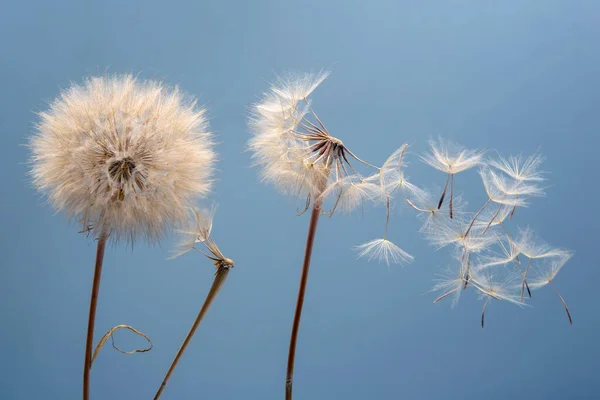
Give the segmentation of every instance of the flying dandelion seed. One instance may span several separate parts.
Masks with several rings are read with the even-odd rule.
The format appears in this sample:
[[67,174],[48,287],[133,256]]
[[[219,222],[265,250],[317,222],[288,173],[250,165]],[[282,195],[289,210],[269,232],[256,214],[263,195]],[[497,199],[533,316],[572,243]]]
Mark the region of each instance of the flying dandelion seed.
[[41,113],[36,133],[30,141],[33,183],[39,190],[47,193],[50,201],[58,211],[63,211],[71,218],[79,220],[85,230],[98,237],[96,261],[89,318],[84,369],[84,399],[89,398],[89,377],[96,305],[105,245],[109,237],[116,241],[125,238],[132,242],[141,235],[152,241],[158,240],[169,228],[186,220],[188,208],[210,191],[215,156],[204,110],[196,107],[195,101],[189,100],[177,89],[169,90],[160,82],[139,80],[130,75],[88,78],[82,85],[74,84],[50,104],[49,110]]
[[438,209],[440,209],[444,201],[448,187],[450,187],[449,214],[450,218],[453,218],[453,202],[454,180],[454,175],[478,165],[482,162],[484,152],[476,150],[468,150],[448,142],[445,143],[440,137],[437,143],[430,139],[430,153],[426,153],[421,158],[425,163],[438,170],[447,173],[448,176],[445,185],[438,203]]
[[[514,216],[516,208],[528,206],[531,198],[545,195],[539,184],[545,179],[539,168],[544,158],[538,153],[526,158],[510,156],[507,160],[503,158],[481,161],[482,153],[462,150],[449,152],[440,138],[440,144],[432,143],[432,153],[422,157],[426,163],[450,174],[450,159],[467,160],[463,167],[481,165],[479,173],[487,196],[486,202],[473,215],[462,211],[459,217],[449,218],[439,214],[449,181],[438,203],[428,192],[415,193],[406,201],[425,221],[421,229],[428,241],[439,249],[452,244],[460,267],[439,279],[433,289],[441,293],[434,303],[453,295],[455,304],[461,292],[471,285],[485,302],[481,312],[481,326],[484,326],[486,309],[492,300],[503,301],[523,306],[526,292],[531,299],[531,290],[547,285],[551,286],[563,304],[570,323],[572,323],[571,313],[564,299],[553,284],[554,277],[572,255],[570,251],[551,247],[535,237],[530,228],[520,229],[517,238],[513,237],[505,224]],[[451,195],[452,197],[452,178],[449,176]],[[452,158],[449,153],[460,155]]]

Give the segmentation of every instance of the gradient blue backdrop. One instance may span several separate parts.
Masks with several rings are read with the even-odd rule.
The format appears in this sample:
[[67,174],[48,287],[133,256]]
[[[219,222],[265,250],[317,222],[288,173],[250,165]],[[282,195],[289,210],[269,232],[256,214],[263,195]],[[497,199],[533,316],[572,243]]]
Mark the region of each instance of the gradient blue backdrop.
[[[312,1],[139,1],[35,1],[4,2],[0,16],[0,144],[2,151],[0,213],[0,399],[76,399],[80,397],[84,342],[95,247],[33,190],[27,176],[27,142],[38,112],[71,82],[94,74],[131,72],[179,86],[208,106],[221,160],[213,199],[219,206],[213,237],[237,264],[166,389],[163,399],[283,399],[285,363],[308,216],[295,217],[295,209],[302,201],[282,197],[272,188],[260,184],[245,149],[247,105],[256,100],[276,73],[332,68],[333,74],[314,95],[315,105],[331,131],[364,158],[379,163],[404,141],[413,144],[410,176],[416,184],[443,184],[444,177],[419,162],[414,154],[424,152],[429,137],[440,135],[475,148],[493,148],[503,153],[534,152],[541,144],[550,178],[547,196],[517,214],[517,223],[530,226],[551,243],[577,252],[555,282],[571,307],[575,325],[569,326],[559,300],[549,289],[536,292],[532,306],[524,309],[495,302],[488,308],[485,330],[479,327],[480,303],[471,293],[453,310],[446,304],[432,304],[431,281],[451,261],[446,251],[435,252],[417,235],[418,224],[411,210],[398,206],[393,216],[390,237],[417,258],[412,266],[390,268],[356,259],[351,247],[381,234],[383,210],[367,208],[363,214],[323,219],[318,235],[299,340],[294,388],[297,399],[543,399],[598,398],[599,315],[598,310],[598,167],[600,83],[600,4],[596,1]],[[108,249],[99,302],[96,338],[118,323],[128,323],[150,335],[156,346],[150,353],[124,357],[107,346],[92,368],[92,399],[151,399],[201,304],[212,279],[213,267],[196,253],[167,262],[172,237],[157,248],[138,242],[133,252],[123,245]],[[456,179],[474,209],[485,197],[474,170]],[[119,345],[143,346],[145,342],[127,333],[118,333]]]

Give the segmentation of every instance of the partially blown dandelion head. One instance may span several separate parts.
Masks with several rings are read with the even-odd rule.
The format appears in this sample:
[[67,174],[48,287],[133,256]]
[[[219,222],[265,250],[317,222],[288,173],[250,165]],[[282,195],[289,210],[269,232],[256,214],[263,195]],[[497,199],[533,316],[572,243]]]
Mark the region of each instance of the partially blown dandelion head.
[[277,80],[259,102],[253,105],[250,126],[253,136],[248,144],[256,164],[262,167],[263,180],[275,184],[284,194],[306,196],[310,200],[322,201],[327,195],[337,196],[336,205],[346,192],[349,199],[342,204],[346,210],[361,203],[363,198],[368,197],[373,185],[365,182],[351,164],[351,159],[364,164],[371,165],[357,158],[344,144],[341,140],[331,135],[322,121],[313,110],[308,96],[327,78],[328,73],[322,72],[317,74],[290,74]]
[[210,190],[215,155],[203,109],[198,109],[195,102],[186,100],[181,92],[165,88],[160,82],[139,80],[130,75],[90,78],[81,85],[74,84],[51,103],[49,110],[41,113],[36,133],[31,140],[32,159],[32,174],[35,186],[40,190],[48,192],[49,198],[57,210],[64,211],[97,234],[109,234],[115,238],[125,236],[132,240],[140,234],[156,240],[169,226],[183,222],[191,205]]

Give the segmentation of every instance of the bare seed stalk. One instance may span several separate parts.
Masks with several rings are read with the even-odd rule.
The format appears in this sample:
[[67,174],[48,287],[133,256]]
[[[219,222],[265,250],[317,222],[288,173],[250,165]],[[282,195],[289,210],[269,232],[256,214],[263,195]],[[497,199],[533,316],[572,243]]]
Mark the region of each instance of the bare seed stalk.
[[106,244],[108,236],[105,232],[98,239],[94,273],[91,295],[86,342],[83,377],[83,400],[89,400],[90,384],[90,371],[92,360],[92,353],[94,332],[97,303],[100,285],[103,261]]
[[319,217],[321,213],[321,203],[318,199],[313,205],[309,224],[305,251],[297,300],[292,329],[289,349],[286,379],[286,393],[285,400],[292,400],[292,391],[294,364],[297,339],[302,311],[308,276],[313,246],[317,228]]
[[159,399],[170,377],[183,354],[200,324],[226,279],[230,268],[226,267],[220,267],[217,271],[212,285],[210,289],[199,313],[179,350],[169,368],[153,400]]

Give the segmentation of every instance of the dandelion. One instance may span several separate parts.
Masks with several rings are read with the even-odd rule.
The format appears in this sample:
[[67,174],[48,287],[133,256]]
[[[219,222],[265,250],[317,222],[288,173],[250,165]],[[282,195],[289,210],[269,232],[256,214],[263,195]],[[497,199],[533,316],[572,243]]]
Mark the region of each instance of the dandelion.
[[[368,201],[384,201],[388,204],[386,218],[386,233],[389,219],[389,204],[391,192],[404,189],[409,191],[416,190],[416,186],[409,184],[403,174],[397,171],[402,164],[402,157],[407,145],[401,147],[381,168],[361,159],[338,138],[333,136],[313,109],[309,95],[327,78],[328,72],[315,74],[290,74],[278,79],[252,108],[249,125],[253,135],[248,144],[255,165],[260,167],[262,180],[273,185],[285,194],[306,198],[305,206],[299,215],[311,209],[306,245],[289,349],[286,379],[286,399],[291,399],[296,345],[312,252],[319,218],[321,214],[327,214],[331,217],[338,208],[345,212],[350,212]],[[372,254],[372,258],[398,262],[408,261],[413,258],[384,237],[360,248],[362,255]],[[358,165],[374,170],[373,174],[365,177],[357,169]],[[324,211],[324,203],[329,200],[333,203],[329,211]]]
[[438,291],[443,293],[435,299],[433,303],[437,303],[451,295],[452,295],[452,307],[456,306],[462,293],[466,277],[470,268],[470,258],[464,259],[462,256],[456,259],[459,261],[458,268],[448,268],[445,274],[441,275],[436,281],[437,281],[436,285],[432,288],[432,291]]
[[470,281],[480,294],[485,300],[481,315],[481,327],[484,327],[485,312],[490,299],[509,302],[520,306],[524,305],[515,291],[515,282],[520,279],[520,275],[508,272],[506,269],[480,268],[473,268],[471,272]]
[[[526,291],[531,299],[531,290],[550,284],[561,300],[571,323],[571,315],[566,303],[553,284],[554,277],[572,255],[570,251],[552,247],[537,238],[529,228],[519,230],[519,235],[515,239],[504,224],[514,216],[516,208],[528,206],[530,198],[545,195],[540,183],[546,180],[539,168],[544,159],[538,152],[530,157],[514,156],[483,161],[483,152],[465,150],[461,148],[452,149],[440,139],[439,143],[430,142],[431,152],[421,157],[427,164],[449,175],[439,201],[427,191],[414,191],[406,201],[425,220],[420,230],[432,245],[440,249],[451,244],[460,267],[439,278],[433,290],[441,292],[435,303],[453,294],[455,304],[461,293],[470,284],[485,301],[481,313],[481,326],[484,326],[486,310],[491,299],[507,301],[522,306]],[[474,214],[458,213],[457,200],[453,201],[453,174],[480,164],[479,174],[487,196],[485,203]],[[448,186],[450,186],[449,219],[442,209]]]
[[[434,198],[430,191],[422,190],[414,192],[411,197],[406,199],[407,204],[419,213],[417,216],[425,220],[419,231],[423,233],[426,232],[436,224],[441,223],[447,223],[448,213],[446,209],[449,203],[444,203],[440,209],[438,209],[438,200],[434,199]],[[461,196],[454,195],[453,206],[453,216],[458,215],[461,219],[464,215],[464,209],[466,205]]]
[[455,218],[451,220],[441,221],[430,227],[425,233],[430,242],[439,249],[451,244],[453,244],[459,248],[469,253],[477,253],[487,249],[498,240],[497,236],[493,234],[488,234],[468,232],[469,225],[466,219],[462,218]]
[[481,163],[484,152],[476,150],[468,150],[456,145],[450,143],[446,143],[440,138],[438,143],[432,140],[429,141],[431,149],[429,154],[427,153],[421,157],[424,162],[434,168],[440,171],[448,174],[447,180],[438,203],[438,209],[440,209],[444,201],[448,186],[450,186],[449,215],[453,219],[453,203],[454,175],[471,168]]
[[187,100],[178,89],[168,90],[161,82],[139,80],[129,75],[109,77],[94,77],[85,81],[83,85],[74,84],[51,103],[48,111],[41,113],[36,133],[31,140],[32,162],[31,173],[35,187],[47,194],[55,208],[80,221],[85,230],[98,237],[95,268],[91,298],[84,368],[84,399],[89,398],[89,374],[97,298],[105,246],[110,236],[115,242],[124,237],[131,242],[140,235],[151,240],[157,240],[168,228],[185,220],[188,207],[209,191],[215,155],[203,109],[198,109],[193,101]]
[[480,171],[480,176],[484,185],[488,199],[484,205],[480,208],[474,216],[467,232],[468,234],[479,215],[492,202],[498,204],[497,210],[488,223],[483,231],[485,232],[497,217],[503,207],[508,206],[514,209],[517,206],[527,206],[526,200],[527,196],[538,196],[543,194],[542,189],[534,185],[526,184],[520,181],[511,181],[502,175],[498,174],[488,167],[483,167]]
[[522,292],[521,296],[523,297],[524,293],[524,288],[527,287],[529,292],[529,288],[527,280],[527,274],[534,260],[549,259],[564,259],[568,260],[570,253],[568,250],[560,249],[555,249],[546,243],[537,238],[531,228],[519,229],[519,235],[514,244],[515,248],[522,254],[526,256],[529,260],[523,272]]
[[[215,207],[211,209],[194,209],[192,213],[193,217],[187,229],[181,231],[181,239],[177,246],[174,257],[177,257],[190,251],[194,250],[199,252],[212,261],[216,269],[215,278],[207,296],[198,315],[169,368],[153,400],[159,399],[181,357],[185,351],[195,333],[215,298],[225,282],[230,269],[234,267],[234,262],[229,258],[225,257],[211,236]],[[204,250],[198,248],[199,243],[204,246]]]
[[523,160],[522,156],[514,156],[510,155],[508,159],[504,159],[500,155],[498,159],[493,159],[488,161],[488,165],[489,165],[501,171],[515,180],[519,182],[541,182],[545,180],[543,176],[544,172],[538,170],[540,164],[544,161],[544,157],[541,154],[537,153]]
[[479,268],[485,268],[508,265],[508,264],[512,263],[518,266],[519,262],[519,250],[514,244],[512,239],[507,236],[497,236],[497,243],[500,250],[499,252],[483,255],[485,256],[480,257]]
[[572,326],[572,318],[568,307],[563,297],[562,297],[553,283],[554,279],[567,262],[573,255],[573,252],[565,251],[545,260],[541,265],[537,265],[533,268],[537,275],[530,281],[529,286],[533,289],[541,288],[546,285],[550,285],[561,301],[564,307],[570,323]]
[[367,255],[369,256],[369,260],[376,259],[380,261],[385,261],[388,266],[390,265],[390,261],[397,264],[401,264],[413,261],[413,256],[412,256],[385,238],[376,239],[358,246],[357,249],[359,252],[359,258]]

